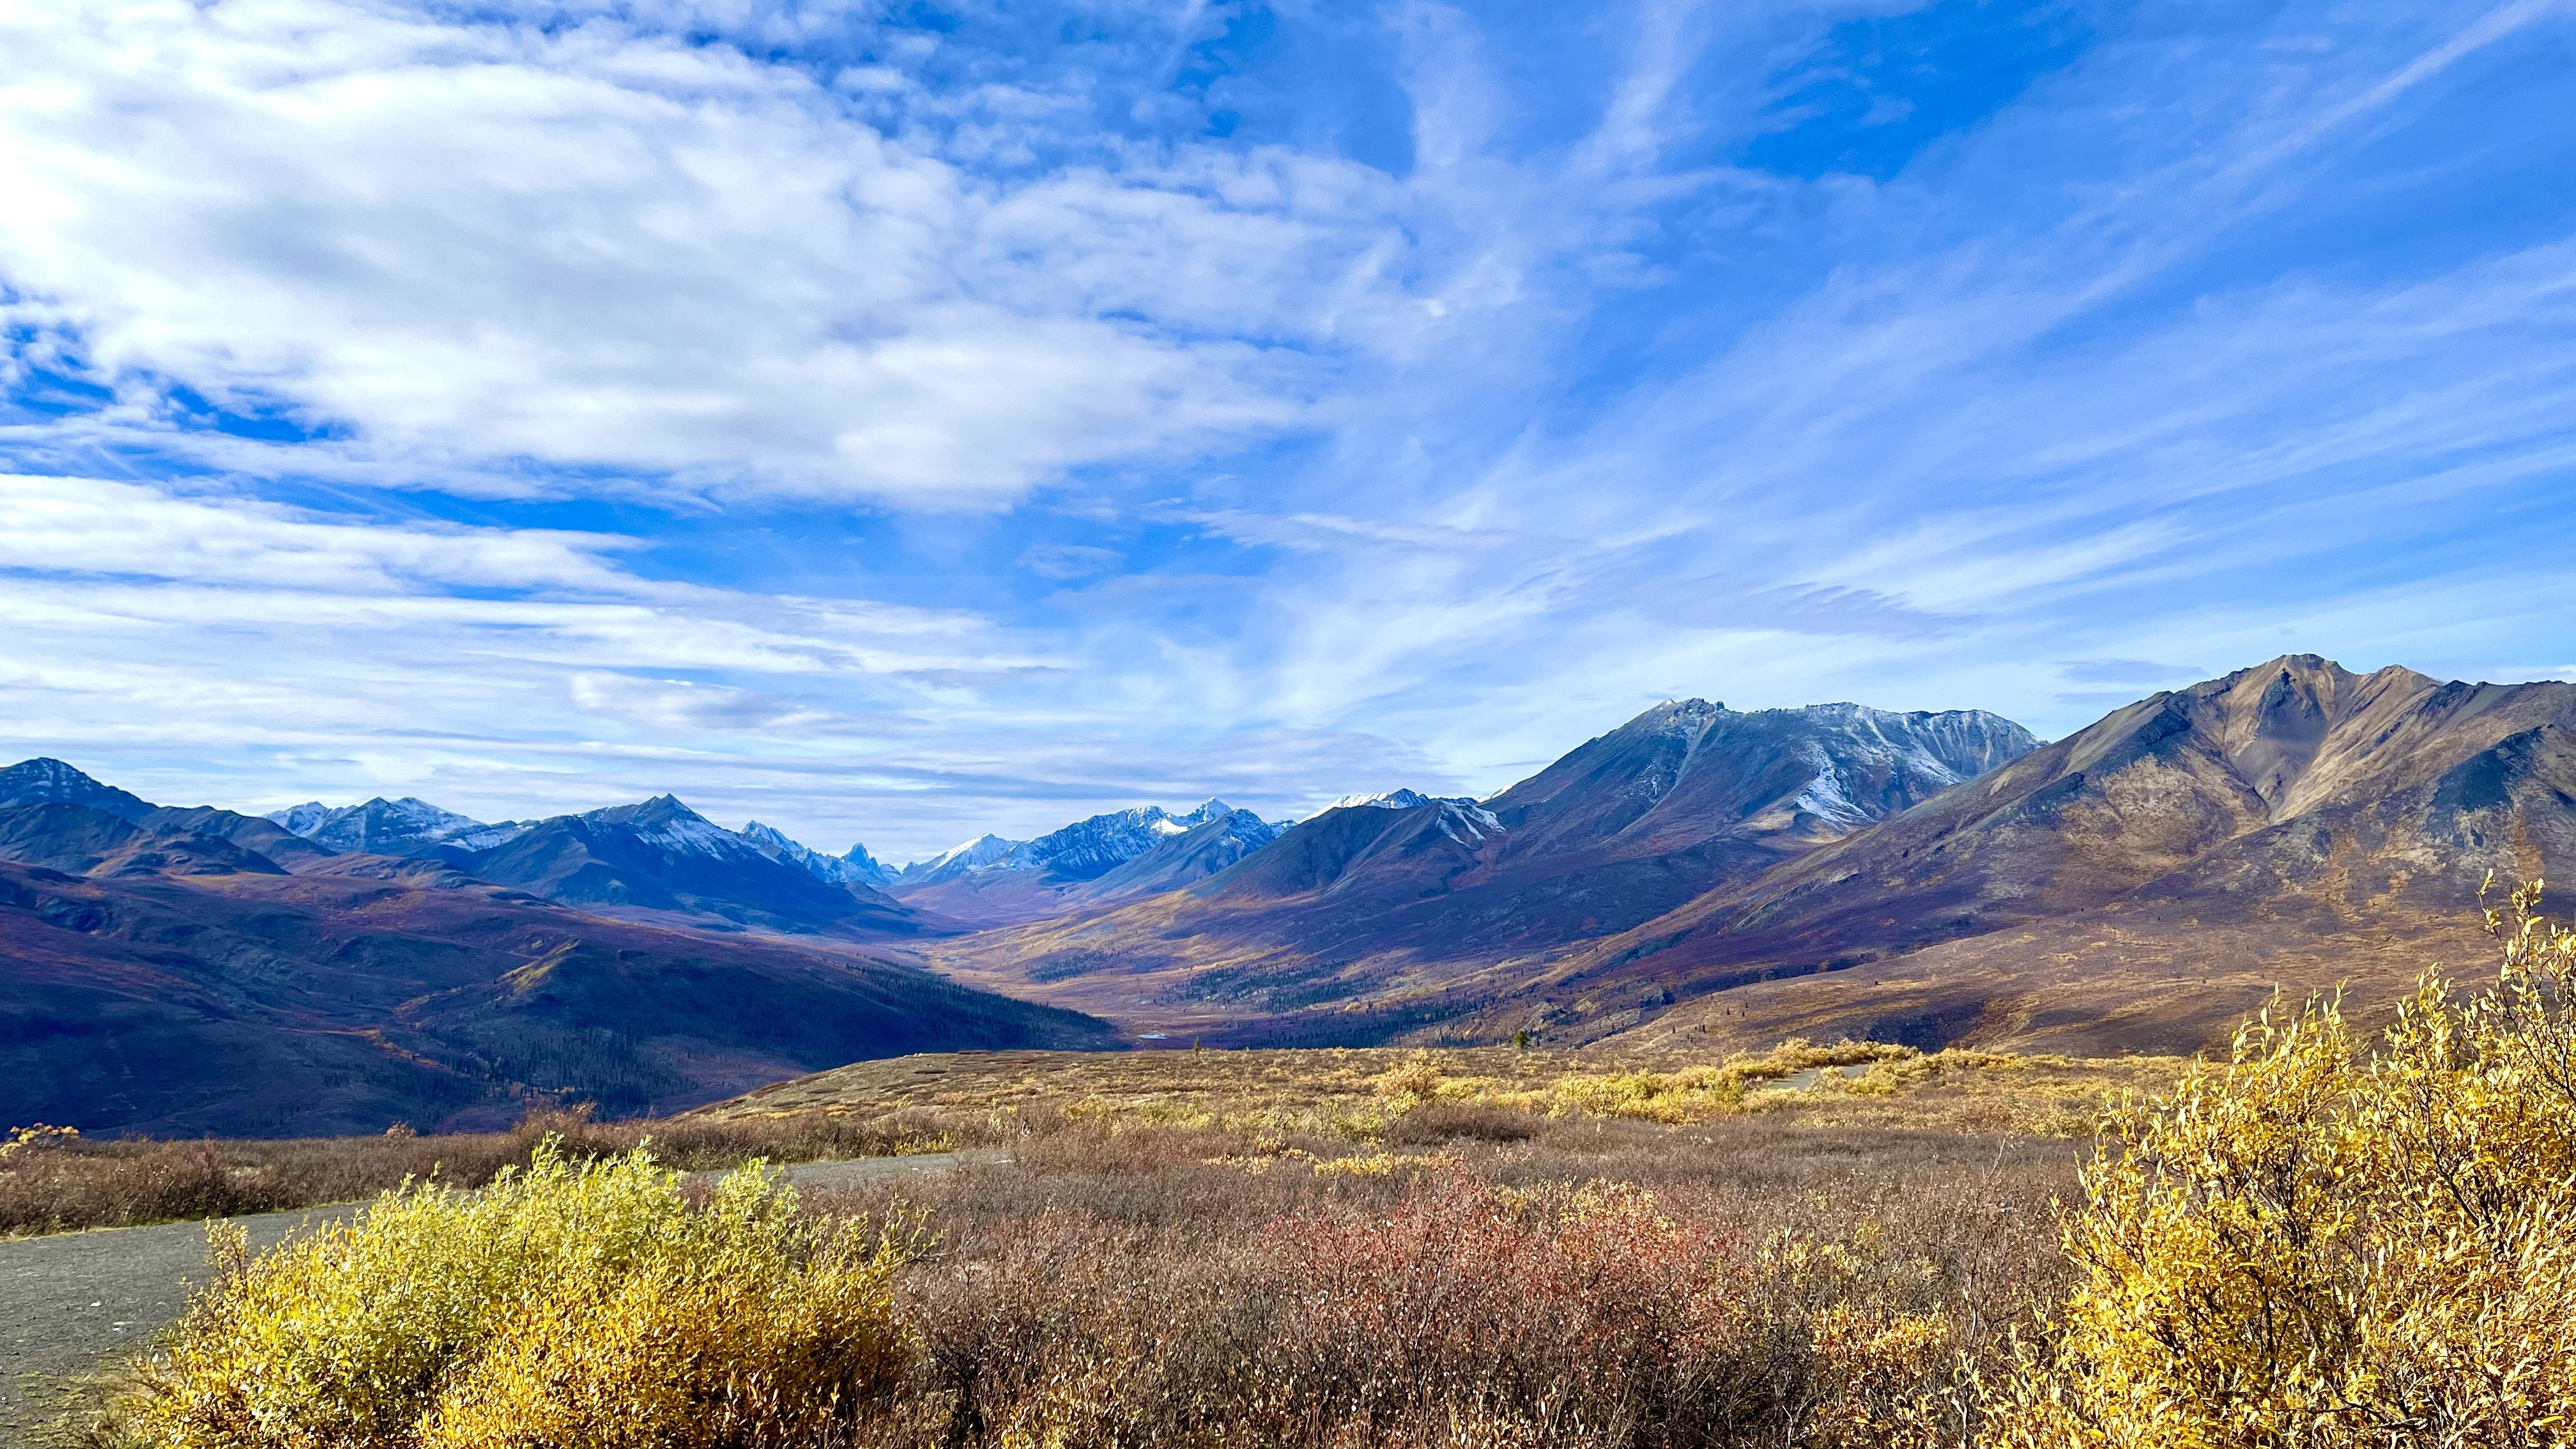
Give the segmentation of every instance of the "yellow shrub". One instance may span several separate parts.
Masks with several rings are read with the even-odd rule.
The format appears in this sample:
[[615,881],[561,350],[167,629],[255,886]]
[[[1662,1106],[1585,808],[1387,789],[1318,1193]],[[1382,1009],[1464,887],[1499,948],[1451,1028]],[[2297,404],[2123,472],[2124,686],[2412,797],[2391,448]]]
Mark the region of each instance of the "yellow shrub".
[[2239,1034],[2230,1063],[2193,1071],[2167,1103],[2123,1111],[2114,1125],[2125,1148],[2087,1173],[2088,1208],[2068,1225],[2067,1246],[2083,1276],[2052,1354],[2029,1356],[2009,1420],[2011,1441],[2035,1446],[2576,1445],[2576,942],[2531,915],[2537,887],[2515,894],[2512,924],[2489,914],[2508,947],[2500,979],[2463,1005],[2439,977],[2427,976],[2374,1059],[2359,1051],[2334,1002],[2314,1003],[2288,1026],[2258,1021]]
[[887,1291],[899,1245],[795,1214],[792,1190],[758,1165],[727,1176],[700,1209],[644,1153],[578,1164],[566,1162],[550,1141],[524,1173],[510,1173],[480,1194],[413,1186],[384,1195],[362,1217],[250,1259],[237,1232],[218,1240],[219,1280],[198,1299],[118,1414],[131,1437],[177,1449],[320,1449],[324,1446],[420,1446],[424,1449],[759,1446],[809,1442],[892,1385],[910,1353]]
[[1378,1096],[1404,1103],[1417,1103],[1436,1097],[1446,1075],[1426,1051],[1417,1050],[1402,1063],[1371,1080]]
[[1723,1068],[1694,1065],[1669,1074],[1650,1071],[1565,1076],[1552,1085],[1548,1109],[1551,1115],[1581,1114],[1652,1121],[1675,1125],[1696,1122],[1727,1113],[1741,1104],[1745,1094],[1743,1079]]

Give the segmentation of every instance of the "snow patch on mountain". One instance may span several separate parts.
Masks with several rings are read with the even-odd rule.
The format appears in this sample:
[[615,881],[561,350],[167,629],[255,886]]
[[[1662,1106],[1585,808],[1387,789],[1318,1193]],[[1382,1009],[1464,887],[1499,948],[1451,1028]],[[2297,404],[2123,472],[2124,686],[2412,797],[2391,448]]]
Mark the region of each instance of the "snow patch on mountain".
[[1013,841],[988,833],[929,860],[906,866],[897,879],[902,886],[915,887],[965,878],[1014,872],[1039,873],[1060,881],[1092,880],[1148,853],[1158,845],[1208,823],[1247,814],[1213,798],[1181,813],[1150,804],[1088,817],[1031,840]]
[[1444,832],[1464,843],[1474,843],[1505,829],[1498,818],[1478,802],[1468,797],[1433,797],[1406,787],[1387,792],[1349,795],[1338,798],[1317,814],[1339,809],[1358,808],[1406,810],[1430,807],[1444,807],[1444,813],[1440,823]]
[[398,853],[442,845],[470,851],[487,849],[523,834],[534,822],[484,823],[411,796],[393,800],[377,797],[356,805],[329,808],[316,800],[271,813],[266,818],[290,832],[336,851]]
[[1408,788],[1400,788],[1396,790],[1369,794],[1353,794],[1340,797],[1323,807],[1323,811],[1350,808],[1412,809],[1436,803],[1435,797],[1430,797]]
[[579,818],[598,824],[623,826],[638,840],[678,854],[693,854],[721,860],[737,859],[746,854],[767,854],[746,839],[709,821],[673,796],[663,795],[633,806],[620,806],[587,813]]
[[312,801],[270,813],[263,817],[296,835],[310,840],[334,812],[319,801]]
[[961,872],[992,864],[1024,843],[989,833],[974,838],[926,860],[913,862],[904,867],[898,878],[908,884],[942,872]]
[[1793,801],[1794,807],[1841,826],[1853,828],[1870,823],[1873,816],[1852,800],[1833,763],[1826,759],[1806,788]]

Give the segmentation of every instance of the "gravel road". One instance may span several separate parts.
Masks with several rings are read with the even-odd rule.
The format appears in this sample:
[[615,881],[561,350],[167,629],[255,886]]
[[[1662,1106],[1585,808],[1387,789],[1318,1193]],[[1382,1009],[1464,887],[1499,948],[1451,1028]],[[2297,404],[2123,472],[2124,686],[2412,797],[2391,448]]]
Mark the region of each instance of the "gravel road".
[[[202,1278],[206,1226],[189,1222],[0,1242],[0,1449],[22,1449],[36,1426],[55,1416],[54,1402],[67,1381],[122,1352],[138,1351],[184,1307],[189,1280]],[[1003,1159],[997,1150],[794,1164],[785,1169],[789,1180],[805,1187],[837,1187]],[[344,1217],[353,1204],[241,1218],[255,1248],[272,1245],[297,1227]]]

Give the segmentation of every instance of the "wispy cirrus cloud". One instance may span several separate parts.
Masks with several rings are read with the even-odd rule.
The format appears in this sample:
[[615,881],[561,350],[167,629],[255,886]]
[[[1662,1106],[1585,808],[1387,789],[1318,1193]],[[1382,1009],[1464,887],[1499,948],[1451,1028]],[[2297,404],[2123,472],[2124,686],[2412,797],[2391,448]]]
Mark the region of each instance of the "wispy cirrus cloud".
[[2563,668],[2561,552],[2576,539],[2576,207],[2554,62],[2576,29],[2564,4],[2284,5],[2152,19],[2116,5],[1920,0],[1499,10],[1446,6],[871,5],[82,0],[0,8],[0,135],[1,491],[0,726],[32,749],[83,749],[174,798],[409,792],[506,815],[660,790],[900,855],[1120,804],[1222,796],[1281,814],[1359,788],[1489,789],[1662,696],[1998,709],[2063,734],[2120,693],[2182,683],[2161,659],[2232,668],[2293,648],[2489,677]]

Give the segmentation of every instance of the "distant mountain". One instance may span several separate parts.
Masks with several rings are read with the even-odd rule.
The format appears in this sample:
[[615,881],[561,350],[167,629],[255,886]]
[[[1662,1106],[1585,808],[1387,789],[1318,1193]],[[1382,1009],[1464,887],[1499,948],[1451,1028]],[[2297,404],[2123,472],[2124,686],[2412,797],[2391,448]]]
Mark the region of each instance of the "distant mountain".
[[[507,1122],[535,1102],[591,1100],[613,1113],[674,1110],[857,1057],[951,1048],[1113,1045],[1101,1022],[957,987],[908,966],[607,919],[474,878],[437,859],[333,852],[270,821],[212,808],[158,808],[53,761],[1,771],[15,803],[0,806],[0,1079],[13,1120],[62,1122],[95,1132],[302,1134]],[[822,902],[823,928],[849,935],[852,918],[913,913],[825,886],[667,800],[605,812],[584,828],[624,864],[585,863],[662,886],[709,885],[760,895],[788,876],[811,892],[781,909]],[[772,874],[674,863],[650,855],[748,857]]]
[[210,807],[157,807],[57,760],[33,759],[0,771],[0,860],[18,861],[68,873],[101,875],[279,873],[332,854],[264,820]]
[[486,824],[410,796],[390,801],[378,796],[358,805],[332,808],[313,801],[265,817],[296,835],[341,853],[357,852],[401,856],[430,855],[444,848],[470,852],[498,846],[529,828],[526,822]]
[[0,861],[0,1092],[11,1120],[68,1123],[90,1133],[301,1135],[379,1131],[399,1120],[423,1128],[500,1126],[538,1103],[594,1101],[609,1115],[675,1111],[860,1057],[971,1048],[1112,1046],[1100,1022],[963,988],[909,967],[603,919],[413,861],[414,874],[385,879],[317,872],[124,873],[93,879]]
[[[907,904],[984,925],[1052,915],[1078,900],[1104,899],[1132,888],[1089,889],[1095,883],[1215,822],[1233,822],[1201,838],[1189,853],[1202,863],[1232,852],[1226,863],[1264,842],[1279,829],[1213,798],[1186,812],[1174,813],[1153,805],[1094,815],[1029,841],[1013,842],[989,834],[908,868],[897,878],[893,894]],[[1198,879],[1187,867],[1157,865],[1125,876],[1138,891],[1165,877]]]
[[822,881],[835,884],[859,884],[878,889],[893,883],[897,874],[873,859],[861,844],[854,844],[844,856],[829,856],[797,842],[776,829],[752,820],[738,834],[773,858],[798,866]]
[[[374,798],[360,804],[325,805],[317,799],[270,813],[267,819],[331,851],[361,851],[379,856],[414,856],[459,864],[474,853],[505,845],[536,828],[537,820],[503,820],[493,826],[409,795],[400,799]],[[862,884],[865,888],[894,884],[894,871],[876,863],[865,846],[851,846],[846,856],[832,856],[793,840],[777,828],[754,820],[736,833],[772,861],[784,861],[826,884]]]
[[[284,875],[285,868],[267,856],[232,843],[219,834],[194,832],[177,823],[161,822],[157,828],[129,822],[106,811],[71,803],[47,803],[0,810],[0,860],[21,862],[70,875],[117,877],[148,875],[208,876],[247,873]],[[159,812],[145,812],[146,822]]]
[[1454,798],[1429,796],[1409,788],[1401,788],[1391,791],[1341,796],[1327,805],[1324,810],[1357,808],[1412,809],[1446,802],[1468,809],[1479,808],[1473,800],[1460,797]]
[[[1372,1040],[1460,1009],[1447,984],[1490,968],[1527,972],[1683,904],[1724,881],[1748,879],[2026,753],[2037,741],[2012,722],[1978,711],[1901,714],[1842,704],[1743,713],[1693,700],[1664,703],[1568,754],[1540,774],[1480,803],[1405,790],[1346,798],[1181,892],[1021,926],[942,948],[939,959],[978,982],[1125,1013],[1131,1020],[1219,1028]],[[1345,1007],[1382,1000],[1401,1003],[1374,1014]]]
[[132,822],[139,819],[156,807],[123,790],[106,786],[62,761],[40,757],[24,761],[0,771],[0,809],[55,803],[82,805]]
[[1746,1040],[1849,1032],[1930,1043],[1968,1038],[2073,1050],[2192,1049],[2221,1041],[2234,1022],[2281,986],[2295,993],[2352,983],[2357,1011],[2386,1005],[2427,963],[2476,974],[2489,953],[2469,908],[2480,877],[2560,878],[2576,867],[2576,684],[2447,684],[2399,667],[2359,676],[2315,655],[2297,655],[2142,701],[1915,810],[1596,943],[1495,1002],[1491,1018],[1539,1017],[1569,1036],[1626,1030],[1639,1039]]
[[916,886],[954,879],[999,860],[1026,842],[1010,840],[988,832],[925,860],[907,864],[897,875],[898,886]]
[[1153,848],[1198,826],[1237,813],[1220,800],[1210,799],[1187,813],[1174,815],[1157,806],[1136,807],[1086,818],[1022,844],[993,863],[994,868],[1032,870],[1063,881],[1090,881],[1149,852]]
[[667,794],[648,801],[536,822],[503,844],[456,860],[472,876],[592,910],[786,930],[878,937],[918,935],[930,926],[914,911],[863,884],[820,880],[810,870],[713,823]]
[[308,868],[338,855],[335,850],[300,837],[265,818],[249,816],[214,807],[156,807],[136,822],[147,831],[212,837],[258,855],[290,871]]
[[1236,809],[1208,818],[1178,834],[1165,835],[1149,849],[1068,892],[1073,898],[1090,902],[1110,901],[1180,889],[1219,873],[1277,839],[1289,827],[1265,820],[1250,810]]
[[861,842],[854,843],[838,858],[846,869],[846,879],[860,882],[881,889],[893,885],[900,874],[897,869],[874,858]]

